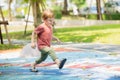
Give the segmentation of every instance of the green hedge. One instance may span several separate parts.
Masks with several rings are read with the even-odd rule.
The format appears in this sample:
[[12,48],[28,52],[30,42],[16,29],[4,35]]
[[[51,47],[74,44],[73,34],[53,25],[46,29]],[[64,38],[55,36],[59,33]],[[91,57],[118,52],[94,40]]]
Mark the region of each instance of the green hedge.
[[25,16],[21,15],[16,15],[15,17],[20,19],[21,18],[25,18]]
[[56,19],[61,19],[62,17],[62,12],[58,10],[54,10],[55,18]]
[[57,19],[61,19],[62,17],[62,11],[60,10],[62,10],[60,6],[53,5],[55,6],[52,6],[53,11],[54,11],[55,18]]
[[[120,14],[118,13],[114,14],[102,14],[103,20],[120,20],[120,16],[119,18]],[[89,16],[88,14],[88,19],[97,19],[97,14],[90,14]]]
[[120,14],[118,13],[114,14],[104,14],[103,16],[105,20],[120,20]]

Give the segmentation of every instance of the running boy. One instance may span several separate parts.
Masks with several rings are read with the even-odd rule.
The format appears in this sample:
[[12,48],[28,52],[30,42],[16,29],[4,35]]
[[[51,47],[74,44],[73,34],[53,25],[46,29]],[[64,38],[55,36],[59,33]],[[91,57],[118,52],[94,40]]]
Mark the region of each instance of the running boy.
[[37,47],[35,45],[35,33],[37,36],[37,41],[38,49],[39,49],[41,53],[41,57],[37,60],[31,65],[32,67],[31,71],[33,72],[37,72],[38,70],[36,69],[36,65],[40,63],[45,60],[46,60],[47,56],[49,55],[56,64],[58,65],[59,69],[63,69],[62,68],[64,65],[66,61],[66,59],[64,59],[60,61],[57,57],[54,51],[51,47],[51,41],[54,40],[58,41],[59,42],[60,40],[54,36],[51,34],[53,34],[53,30],[52,26],[54,23],[54,15],[52,11],[50,10],[45,10],[42,15],[43,23],[41,24],[36,28],[35,29],[32,33],[31,42],[31,47],[33,48]]

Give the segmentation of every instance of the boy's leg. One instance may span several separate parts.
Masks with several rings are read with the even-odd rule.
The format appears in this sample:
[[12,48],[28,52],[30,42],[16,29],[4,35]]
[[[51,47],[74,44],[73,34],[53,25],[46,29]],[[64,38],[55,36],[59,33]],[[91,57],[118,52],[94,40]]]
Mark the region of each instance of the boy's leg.
[[51,57],[54,62],[58,65],[59,69],[63,69],[62,68],[64,65],[66,61],[66,59],[64,59],[60,61],[57,57],[54,50],[50,47],[47,47],[43,48],[41,51],[40,49],[41,53],[41,58],[40,58],[37,60],[36,61],[33,65],[34,70],[35,69],[35,65],[39,64],[40,63],[46,59],[48,55]]
[[50,48],[49,52],[48,52],[53,61],[56,61],[54,62],[58,65],[59,69],[62,69],[67,59],[64,59],[60,61],[57,57],[54,50],[51,48]]
[[49,51],[48,50],[48,54],[52,59],[53,61],[57,60],[55,61],[59,62],[59,60],[55,53],[56,52],[52,49],[54,48],[48,47]]
[[43,51],[41,51],[41,57],[37,60],[31,65],[32,67],[31,71],[33,72],[37,72],[38,70],[37,71],[35,66],[43,61],[47,58],[48,54]]
[[44,61],[44,59],[45,61],[48,56],[48,54],[45,54],[41,52],[41,56],[37,61],[36,59],[35,63],[38,64]]

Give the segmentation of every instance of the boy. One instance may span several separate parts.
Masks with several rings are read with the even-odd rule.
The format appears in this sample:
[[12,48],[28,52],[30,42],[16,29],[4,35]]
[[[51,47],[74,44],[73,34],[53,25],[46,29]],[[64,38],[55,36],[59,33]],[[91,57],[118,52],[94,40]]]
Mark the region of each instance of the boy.
[[54,51],[51,47],[51,42],[52,40],[56,40],[56,41],[60,42],[60,40],[52,35],[53,33],[52,25],[54,24],[54,15],[52,11],[50,10],[45,10],[42,15],[43,23],[41,24],[36,28],[35,29],[32,34],[31,41],[31,47],[34,48],[36,47],[34,42],[35,34],[37,35],[37,41],[38,49],[39,49],[41,53],[41,57],[37,60],[36,59],[35,63],[32,64],[32,68],[31,70],[32,72],[36,72],[38,71],[35,66],[40,63],[46,59],[48,55],[51,57],[54,62],[58,65],[59,69],[63,69],[62,68],[64,65],[66,61],[66,59],[64,59],[60,61],[57,57]]

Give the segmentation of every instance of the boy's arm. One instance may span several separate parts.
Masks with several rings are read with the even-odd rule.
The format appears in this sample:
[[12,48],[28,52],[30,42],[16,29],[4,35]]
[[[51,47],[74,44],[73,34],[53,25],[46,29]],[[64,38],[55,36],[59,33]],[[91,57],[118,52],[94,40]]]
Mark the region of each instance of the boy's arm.
[[53,36],[52,35],[52,40],[55,41],[59,42],[60,43],[61,42],[57,37]]

